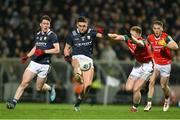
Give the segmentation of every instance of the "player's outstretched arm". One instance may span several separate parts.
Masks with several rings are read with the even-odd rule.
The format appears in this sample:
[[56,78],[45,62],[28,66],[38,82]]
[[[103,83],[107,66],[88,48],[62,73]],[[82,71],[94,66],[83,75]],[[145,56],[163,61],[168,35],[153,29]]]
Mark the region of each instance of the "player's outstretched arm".
[[108,33],[108,37],[114,40],[125,40],[125,37],[122,35],[115,34],[111,33]]

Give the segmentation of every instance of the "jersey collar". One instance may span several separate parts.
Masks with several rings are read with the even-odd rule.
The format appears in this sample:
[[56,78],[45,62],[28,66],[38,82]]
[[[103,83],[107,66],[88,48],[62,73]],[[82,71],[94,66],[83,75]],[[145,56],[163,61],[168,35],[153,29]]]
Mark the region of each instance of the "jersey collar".
[[42,31],[41,32],[42,35],[47,34],[50,32],[50,29],[48,29],[47,33],[46,33]]

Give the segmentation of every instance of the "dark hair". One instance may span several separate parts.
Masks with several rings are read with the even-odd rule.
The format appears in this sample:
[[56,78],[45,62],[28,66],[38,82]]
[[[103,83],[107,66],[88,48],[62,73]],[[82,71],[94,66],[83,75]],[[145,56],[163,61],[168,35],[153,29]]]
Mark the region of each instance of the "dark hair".
[[51,22],[51,18],[47,15],[43,15],[40,19],[40,23],[41,22],[44,20],[49,20],[47,21]]
[[81,16],[75,20],[75,24],[77,24],[79,22],[84,22],[88,23],[88,19],[86,17],[82,16]]
[[138,34],[142,34],[142,28],[138,26],[132,26],[130,29],[130,31],[134,31],[138,33]]
[[158,20],[155,21],[154,20],[152,25],[159,25],[163,27],[164,27],[163,22]]

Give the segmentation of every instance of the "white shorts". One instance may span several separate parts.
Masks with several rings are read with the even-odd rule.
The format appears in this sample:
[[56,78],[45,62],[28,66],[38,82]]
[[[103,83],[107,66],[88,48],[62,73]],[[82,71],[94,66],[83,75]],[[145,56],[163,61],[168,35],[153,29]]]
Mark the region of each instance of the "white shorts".
[[33,61],[31,61],[28,66],[27,69],[34,73],[35,73],[39,76],[37,77],[46,78],[48,73],[49,73],[50,69],[50,65],[46,64],[40,64]]
[[154,68],[158,70],[160,72],[160,76],[162,76],[166,77],[170,76],[171,68],[171,64],[163,65],[155,64]]
[[136,61],[130,74],[129,77],[131,77],[131,79],[136,80],[140,79],[145,80],[149,80],[149,77],[152,75],[153,71],[153,62],[151,61],[147,63],[140,63]]
[[74,59],[74,58],[78,60],[79,62],[80,65],[84,59],[85,60],[87,61],[88,60],[91,64],[91,68],[94,68],[93,61],[93,59],[84,55],[76,55],[72,56],[72,59]]

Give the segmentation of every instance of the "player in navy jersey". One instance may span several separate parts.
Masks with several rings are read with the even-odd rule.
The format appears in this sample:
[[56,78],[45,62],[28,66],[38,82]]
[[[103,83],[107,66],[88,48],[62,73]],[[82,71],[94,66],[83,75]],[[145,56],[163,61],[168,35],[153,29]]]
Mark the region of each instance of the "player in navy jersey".
[[14,97],[12,101],[7,102],[7,108],[10,109],[14,109],[18,100],[19,100],[22,95],[24,91],[28,86],[31,80],[36,76],[37,76],[36,87],[37,91],[49,91],[50,93],[50,100],[52,101],[55,99],[56,95],[56,93],[54,87],[47,84],[46,85],[47,75],[49,73],[51,61],[50,59],[52,54],[56,54],[60,52],[60,47],[58,41],[57,36],[54,32],[50,30],[50,25],[51,19],[49,16],[45,15],[41,17],[40,22],[40,26],[41,30],[35,35],[35,45],[27,55],[21,58],[21,63],[25,63],[30,57],[31,59],[31,60],[28,66],[24,72],[21,83],[17,89]]
[[83,17],[79,17],[78,19],[77,17],[75,24],[76,24],[76,28],[75,29],[71,31],[66,40],[64,51],[65,60],[70,62],[72,65],[74,73],[74,77],[73,79],[79,82],[82,86],[82,90],[78,96],[76,104],[74,106],[74,110],[76,111],[80,111],[80,105],[83,99],[84,99],[88,92],[93,79],[94,69],[92,56],[93,52],[93,45],[96,37],[101,38],[104,36],[103,31],[99,29],[98,31],[90,27],[89,27],[87,18]]

